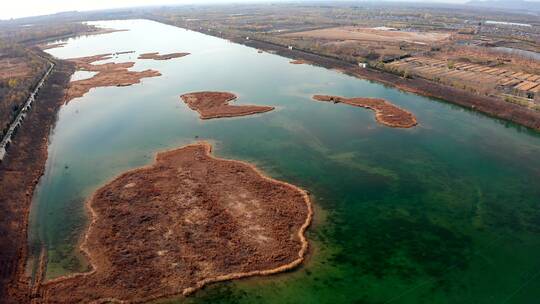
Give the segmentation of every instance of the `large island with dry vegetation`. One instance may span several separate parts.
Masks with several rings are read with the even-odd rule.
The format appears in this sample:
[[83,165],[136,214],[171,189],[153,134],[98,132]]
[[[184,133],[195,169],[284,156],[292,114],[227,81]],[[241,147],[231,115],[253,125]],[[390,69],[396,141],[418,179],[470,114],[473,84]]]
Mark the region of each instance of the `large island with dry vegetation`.
[[248,163],[217,158],[211,155],[211,146],[205,142],[158,154],[154,163],[149,166],[124,173],[97,191],[88,202],[92,220],[82,246],[93,267],[92,272],[55,279],[44,284],[39,293],[45,303],[74,303],[112,301],[142,302],[175,295],[188,295],[210,283],[260,275],[269,275],[297,267],[304,259],[308,246],[304,233],[311,221],[312,209],[308,194],[296,186],[269,178]]

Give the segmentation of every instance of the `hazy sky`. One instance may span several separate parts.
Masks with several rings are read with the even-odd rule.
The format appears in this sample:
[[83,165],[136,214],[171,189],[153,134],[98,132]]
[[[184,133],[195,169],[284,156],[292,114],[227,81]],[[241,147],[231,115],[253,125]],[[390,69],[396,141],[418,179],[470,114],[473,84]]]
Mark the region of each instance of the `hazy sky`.
[[[82,10],[88,10],[123,7],[151,5],[174,4],[212,3],[243,2],[273,2],[268,0],[209,0],[205,1],[187,0],[160,0],[156,1],[150,0],[16,0],[12,1],[6,0],[1,1],[5,3],[0,4],[0,19],[19,18],[19,17],[41,15],[55,13],[63,11]],[[438,2],[461,3],[466,2],[466,0],[431,0],[431,2]],[[400,1],[409,1],[407,0],[397,0]]]

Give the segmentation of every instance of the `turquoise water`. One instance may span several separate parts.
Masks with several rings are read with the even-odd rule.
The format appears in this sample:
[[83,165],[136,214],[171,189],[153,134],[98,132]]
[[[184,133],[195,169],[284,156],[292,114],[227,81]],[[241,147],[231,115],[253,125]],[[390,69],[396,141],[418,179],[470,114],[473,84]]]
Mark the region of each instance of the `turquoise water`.
[[[250,161],[272,176],[295,184],[311,191],[316,207],[316,221],[307,234],[313,246],[308,260],[300,269],[280,275],[211,285],[188,299],[174,299],[170,301],[193,303],[537,303],[540,293],[540,135],[529,130],[451,105],[309,65],[291,65],[287,59],[201,34],[149,21],[135,20],[100,22],[102,26],[131,30],[104,35],[70,39],[65,47],[48,51],[56,57],[67,58],[123,51],[137,52],[118,56],[114,61],[136,61],[135,70],[151,68],[161,71],[162,77],[144,79],[140,85],[118,88],[99,88],[63,107],[51,136],[46,172],[35,195],[29,239],[33,248],[47,246],[49,261],[47,274],[49,278],[87,268],[76,254],[76,243],[86,224],[84,201],[98,187],[121,172],[150,163],[155,152],[200,140],[212,141],[218,156]],[[203,121],[180,101],[179,94],[202,90],[230,91],[240,96],[238,102],[276,106],[276,111],[249,117]],[[311,101],[312,94],[376,97],[384,98],[416,114],[420,126],[408,130],[388,128],[377,123],[372,112],[364,109]],[[168,61],[136,60],[138,53],[155,52],[189,52],[193,55]]]

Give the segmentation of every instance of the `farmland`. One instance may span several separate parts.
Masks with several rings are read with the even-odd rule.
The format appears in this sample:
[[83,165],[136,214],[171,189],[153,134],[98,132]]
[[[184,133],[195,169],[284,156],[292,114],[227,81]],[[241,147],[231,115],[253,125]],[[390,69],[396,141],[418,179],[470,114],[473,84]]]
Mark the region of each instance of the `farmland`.
[[332,40],[355,41],[395,42],[403,42],[421,44],[440,42],[450,37],[450,34],[446,33],[428,32],[418,32],[398,31],[392,28],[387,28],[383,27],[379,28],[366,28],[347,26],[349,27],[341,27],[324,29],[300,32],[284,34],[283,37],[299,38],[303,37],[308,38]]
[[407,77],[413,75],[437,82],[471,91],[479,94],[501,96],[504,98],[505,95],[515,96],[516,99],[507,98],[508,101],[522,100],[521,104],[532,109],[540,109],[533,99],[534,98],[538,99],[538,94],[540,91],[540,75],[523,72],[519,72],[495,66],[488,66],[484,65],[459,62],[455,63],[451,61],[441,60],[424,57],[410,57],[384,65],[384,69],[394,73],[402,74]]

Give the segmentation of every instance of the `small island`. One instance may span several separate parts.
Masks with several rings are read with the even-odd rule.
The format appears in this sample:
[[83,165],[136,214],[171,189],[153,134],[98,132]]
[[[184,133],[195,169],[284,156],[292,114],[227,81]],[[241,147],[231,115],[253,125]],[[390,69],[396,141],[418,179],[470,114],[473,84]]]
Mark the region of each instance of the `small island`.
[[164,60],[168,60],[176,58],[180,58],[191,54],[189,53],[173,53],[160,55],[159,52],[155,52],[151,53],[146,53],[139,55],[138,59],[148,59],[161,61]]
[[[76,65],[77,70],[92,72],[97,72],[97,74],[90,78],[71,82],[67,91],[65,98],[66,103],[76,98],[82,97],[93,88],[115,86],[128,86],[139,83],[144,78],[162,76],[158,71],[149,69],[144,71],[130,71],[129,68],[133,67],[134,62],[115,63],[93,64],[94,62],[111,59],[114,54],[102,54],[98,55],[71,59],[69,61]],[[120,52],[115,55],[129,53],[131,52]]]
[[65,42],[61,42],[59,43],[54,43],[50,44],[46,43],[38,45],[38,47],[42,50],[47,50],[57,48],[61,48],[67,45],[67,43]]
[[189,107],[191,109],[198,112],[201,119],[209,119],[231,117],[245,116],[250,115],[267,112],[274,110],[274,107],[268,106],[246,105],[229,105],[229,102],[236,100],[237,96],[234,94],[226,92],[196,92],[182,95],[181,98]]
[[341,103],[347,104],[352,106],[368,108],[376,112],[376,121],[387,126],[397,128],[411,128],[417,125],[418,123],[415,116],[411,113],[394,105],[386,100],[378,98],[365,98],[361,97],[351,98],[347,98],[338,96],[320,95],[316,95],[312,98],[317,101],[332,102],[336,104]]
[[312,206],[307,192],[293,185],[266,177],[251,164],[239,161],[220,159],[211,155],[211,144],[197,143],[174,150],[158,153],[154,164],[124,173],[96,191],[87,204],[91,217],[91,222],[81,247],[94,269],[88,273],[62,277],[42,284],[43,302],[48,303],[115,302],[144,302],[177,295],[188,295],[210,283],[252,276],[265,276],[293,269],[303,262],[309,245],[304,234],[312,219]]

